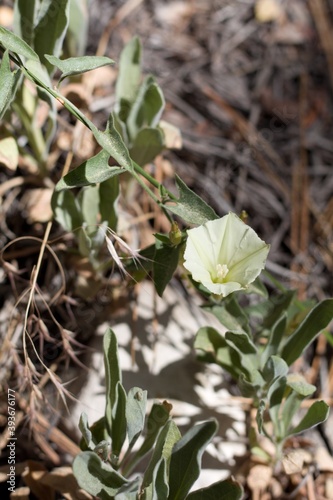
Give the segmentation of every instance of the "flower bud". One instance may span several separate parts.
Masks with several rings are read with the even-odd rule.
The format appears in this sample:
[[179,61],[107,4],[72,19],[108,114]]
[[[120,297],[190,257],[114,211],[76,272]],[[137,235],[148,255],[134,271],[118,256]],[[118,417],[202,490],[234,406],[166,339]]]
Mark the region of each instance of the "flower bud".
[[182,239],[182,234],[177,223],[178,222],[172,222],[171,229],[169,233],[169,239],[173,246],[177,246],[181,243]]

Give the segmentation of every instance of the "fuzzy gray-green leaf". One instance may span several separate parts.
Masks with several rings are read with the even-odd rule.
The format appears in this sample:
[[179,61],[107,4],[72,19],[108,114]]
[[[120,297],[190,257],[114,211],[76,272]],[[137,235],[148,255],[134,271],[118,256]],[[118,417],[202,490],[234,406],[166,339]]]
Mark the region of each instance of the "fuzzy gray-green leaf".
[[229,347],[235,350],[240,354],[241,364],[245,370],[249,373],[259,368],[259,358],[256,346],[248,334],[242,332],[232,331],[228,331],[225,335],[225,340]]
[[59,181],[56,186],[56,191],[78,187],[88,186],[92,184],[101,183],[124,172],[124,169],[117,167],[111,167],[107,164],[110,156],[108,152],[102,150],[96,155],[87,160],[70,172]]
[[80,74],[108,65],[114,64],[113,60],[107,57],[101,56],[89,56],[73,57],[66,59],[62,60],[55,56],[45,54],[45,57],[49,63],[58,68],[62,73],[59,83],[68,76],[72,76]]
[[135,162],[141,166],[143,166],[151,162],[155,159],[158,154],[160,154],[164,147],[164,138],[163,134],[160,129],[156,128],[150,128],[146,127],[139,131],[135,137],[133,142],[130,148],[130,153],[131,157]]
[[117,204],[119,196],[119,180],[116,175],[102,182],[99,187],[99,206],[101,218],[102,221],[107,221],[107,226],[116,232],[117,227],[118,215]]
[[0,118],[2,117],[8,108],[13,98],[13,93],[14,73],[11,72],[9,58],[9,54],[7,49],[2,58],[0,69],[0,85],[1,89],[0,96]]
[[168,498],[169,494],[168,473],[168,465],[169,461],[167,458],[163,457],[158,467],[155,468],[153,475],[153,496],[152,500],[159,500],[164,498]]
[[93,450],[95,446],[95,443],[94,443],[92,434],[89,428],[87,415],[83,412],[80,417],[79,424],[79,428],[81,432],[87,446],[90,450]]
[[179,260],[180,250],[180,246],[172,246],[164,243],[156,239],[156,250],[154,258],[153,267],[153,278],[155,286],[157,292],[160,297],[162,296],[165,289],[172,277],[177,268]]
[[194,426],[175,444],[171,457],[169,476],[169,485],[170,487],[169,498],[173,500],[182,500],[186,497],[195,481],[198,479],[201,467],[201,458],[205,449],[217,431],[218,426],[216,420],[210,420]]
[[333,318],[333,299],[325,299],[314,307],[294,332],[293,334],[289,336],[282,350],[281,357],[286,361],[289,366],[301,356],[304,351],[324,328],[330,323]]
[[121,382],[121,371],[119,366],[118,351],[118,345],[116,336],[112,329],[108,328],[103,339],[104,362],[105,368],[106,390],[106,402],[105,415],[106,425],[109,435],[112,436],[112,410],[117,401],[117,390],[116,390],[118,382]]
[[129,391],[127,399],[126,409],[127,431],[128,438],[129,442],[129,446],[131,449],[140,435],[144,427],[145,415],[147,400],[147,391],[144,391],[138,387],[134,387]]
[[38,60],[39,58],[36,52],[23,40],[10,31],[5,28],[0,26],[0,45],[7,49],[15,54],[21,55],[28,59]]
[[52,54],[56,56],[60,55],[67,29],[69,20],[69,0],[43,0],[38,12],[34,32],[34,47],[42,62],[46,67],[49,73],[51,73],[53,69],[53,65],[45,58],[45,54]]
[[126,416],[126,408],[127,398],[125,390],[119,381],[116,387],[116,399],[112,409],[112,426],[111,430],[112,446],[112,452],[114,456],[114,460],[118,460],[122,447],[126,438],[127,425]]
[[138,38],[134,37],[124,48],[121,54],[119,64],[119,72],[116,87],[116,93],[117,113],[120,114],[120,120],[127,121],[127,116],[122,116],[124,111],[123,106],[127,106],[127,111],[129,111],[131,105],[134,101],[137,94],[141,76],[141,45]]
[[263,376],[266,382],[271,383],[278,377],[286,376],[288,372],[288,366],[285,361],[281,358],[277,356],[271,356],[267,361],[263,369]]
[[88,233],[95,229],[95,227],[98,221],[99,207],[99,190],[97,185],[91,185],[83,188],[79,193],[77,197],[77,200],[80,206],[81,213],[84,221],[88,227]]
[[200,489],[195,491],[191,493],[187,496],[187,500],[240,500],[243,496],[243,489],[240,484],[232,478],[220,481],[219,481],[205,488]]
[[239,354],[235,349],[231,349],[226,342],[224,337],[214,328],[209,326],[207,327],[203,327],[198,330],[195,340],[194,348],[198,350],[197,355],[200,360],[204,362],[219,364],[237,380],[242,371],[242,367]]
[[108,464],[103,462],[96,453],[88,451],[79,454],[74,458],[73,467],[73,472],[80,487],[102,500],[108,500],[114,497],[122,486],[129,483],[126,479]]
[[163,94],[160,88],[152,76],[147,76],[140,87],[138,93],[129,113],[127,121],[128,130],[130,139],[133,140],[141,129],[144,127],[156,127],[161,117],[165,104]]
[[291,373],[287,378],[287,385],[290,387],[302,398],[308,397],[316,391],[316,386],[307,382],[304,376],[299,373]]
[[146,426],[147,432],[145,439],[135,456],[135,462],[136,462],[148,453],[152,449],[154,445],[160,430],[166,423],[169,419],[172,406],[166,401],[162,403],[154,403],[148,417]]
[[55,219],[62,225],[64,229],[68,231],[72,231],[80,227],[83,223],[83,221],[81,213],[80,208],[72,192],[68,191],[64,191],[60,192],[54,192],[52,197],[51,204]]
[[122,486],[118,491],[114,498],[114,500],[137,500],[139,489],[140,491],[141,478],[140,476],[136,476],[135,478],[128,483]]
[[210,220],[218,219],[218,217],[214,210],[195,193],[176,175],[176,181],[179,192],[179,198],[176,200],[172,200],[172,205],[168,203],[164,205],[168,210],[182,218],[186,223],[197,225],[201,225]]
[[14,30],[15,34],[24,40],[29,46],[33,47],[34,31],[36,8],[37,4],[36,0],[15,0],[14,5]]
[[244,311],[244,309],[240,307],[237,300],[233,294],[231,294],[220,304],[211,304],[202,306],[204,310],[214,315],[226,329],[234,331],[241,331],[245,332],[250,333],[249,322],[248,317]]
[[274,383],[270,387],[267,396],[269,403],[269,412],[271,419],[274,423],[276,434],[281,437],[280,412],[282,401],[285,394],[286,388],[286,376],[282,376],[277,378]]
[[262,353],[261,357],[261,361],[262,367],[272,355],[276,355],[280,347],[281,342],[286,330],[287,320],[287,314],[284,312],[277,320],[275,324],[271,327],[269,332],[268,341]]
[[63,50],[67,57],[84,55],[86,49],[88,34],[88,23],[89,19],[88,6],[88,0],[70,0],[69,24],[64,42]]
[[329,406],[323,401],[315,401],[309,409],[306,414],[298,425],[289,431],[288,435],[294,435],[307,430],[327,420],[329,413]]
[[175,444],[181,439],[181,435],[178,428],[175,423],[170,419],[163,427],[160,432],[158,436],[156,444],[154,449],[153,454],[147,467],[144,476],[142,484],[142,488],[148,488],[151,484],[153,480],[154,472],[159,465],[162,459],[166,460],[168,465],[170,463],[170,459]]

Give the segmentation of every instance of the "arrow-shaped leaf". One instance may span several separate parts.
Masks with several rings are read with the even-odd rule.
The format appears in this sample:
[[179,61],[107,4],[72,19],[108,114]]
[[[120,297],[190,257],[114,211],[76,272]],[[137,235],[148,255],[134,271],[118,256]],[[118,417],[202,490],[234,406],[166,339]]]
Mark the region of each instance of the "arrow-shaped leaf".
[[5,28],[0,26],[0,44],[5,48],[16,54],[21,55],[29,59],[39,60],[37,53],[25,42],[20,38]]
[[304,417],[298,425],[289,431],[288,435],[294,435],[307,430],[327,420],[329,413],[329,406],[323,401],[315,401],[309,409]]
[[53,65],[57,67],[62,73],[59,83],[67,77],[80,74],[108,65],[114,64],[113,60],[107,57],[101,56],[91,56],[71,57],[64,60],[60,59],[56,56],[50,55],[45,54],[45,58]]
[[203,224],[209,220],[213,220],[218,218],[214,210],[195,193],[176,175],[176,181],[179,192],[179,199],[174,201],[175,205],[165,204],[165,208],[179,216],[188,223],[198,225]]
[[110,167],[108,163],[110,156],[108,152],[103,150],[96,155],[84,162],[61,179],[57,184],[55,190],[58,191],[79,187],[87,186],[93,184],[101,183],[124,172],[124,169],[120,167]]

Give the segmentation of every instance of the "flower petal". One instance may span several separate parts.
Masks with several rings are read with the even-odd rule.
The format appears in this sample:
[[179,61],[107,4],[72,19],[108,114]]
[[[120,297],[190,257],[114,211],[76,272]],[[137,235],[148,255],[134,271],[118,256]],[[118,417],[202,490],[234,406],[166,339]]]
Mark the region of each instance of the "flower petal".
[[220,219],[209,221],[198,227],[187,231],[188,235],[184,256],[184,267],[191,273],[194,280],[201,283],[212,293],[225,296],[237,290],[244,289],[254,281],[264,267],[270,246],[259,238],[253,229],[248,226],[232,212]]
[[230,270],[228,276],[229,279],[240,283],[246,286],[254,281],[259,275],[262,270],[265,266],[265,264],[269,250],[269,245],[265,244],[262,247],[255,251],[251,254],[247,256],[242,260],[236,263]]
[[225,297],[231,293],[245,288],[238,283],[234,282],[220,283],[206,282],[200,281],[209,291],[216,295],[220,295],[224,297]]
[[210,237],[209,231],[205,224],[196,228],[187,231],[188,235],[188,238],[184,255],[185,261],[196,263],[200,265],[210,273],[215,269],[215,261],[214,254],[215,250],[214,245]]

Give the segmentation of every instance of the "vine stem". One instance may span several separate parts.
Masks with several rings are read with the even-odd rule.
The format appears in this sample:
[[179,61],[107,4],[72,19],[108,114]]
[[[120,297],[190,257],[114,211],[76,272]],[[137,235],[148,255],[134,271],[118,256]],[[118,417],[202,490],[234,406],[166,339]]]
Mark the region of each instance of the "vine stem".
[[[140,185],[147,193],[153,200],[162,210],[168,219],[170,223],[174,222],[172,217],[152,190],[145,183],[139,175],[138,174],[136,170],[136,169],[132,171],[133,178],[134,177]],[[150,179],[146,177],[149,176],[152,180],[156,180],[142,169],[139,167],[146,175],[142,175],[150,182]],[[155,185],[155,183],[151,182],[155,187],[161,187],[157,180]],[[139,166],[135,164],[137,167]]]
[[[46,91],[62,104],[66,109],[86,126],[95,136],[94,132],[95,126],[77,107],[58,92],[57,89],[52,89],[41,80],[30,70],[24,67],[24,65],[19,57],[15,57],[10,54],[11,59],[20,67],[27,77],[31,80],[38,86],[42,88]],[[141,167],[132,160],[133,170],[128,170],[130,172],[141,186],[153,200],[156,203],[160,206],[170,222],[174,220],[161,201],[146,184],[145,184],[140,176],[144,177],[149,183],[167,196],[171,200],[175,200],[177,199],[173,193],[172,193]]]
[[139,173],[155,187],[158,189],[164,188],[163,189],[168,196],[170,200],[172,200],[176,201],[177,199],[175,195],[168,190],[153,177],[140,166],[134,162],[132,162],[135,170]]

